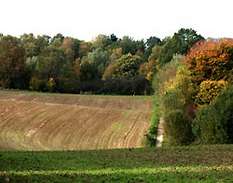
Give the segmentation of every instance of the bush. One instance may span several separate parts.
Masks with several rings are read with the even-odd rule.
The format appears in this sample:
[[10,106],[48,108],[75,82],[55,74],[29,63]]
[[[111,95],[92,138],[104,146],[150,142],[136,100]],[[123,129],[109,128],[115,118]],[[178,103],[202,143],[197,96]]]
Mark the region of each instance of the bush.
[[146,79],[139,76],[131,79],[120,78],[116,79],[99,80],[85,81],[81,81],[73,79],[73,80],[61,78],[56,82],[56,91],[64,93],[81,93],[104,94],[127,95],[139,95],[150,94],[151,90],[150,83]]
[[180,65],[177,69],[175,77],[171,79],[164,84],[163,89],[164,90],[161,96],[160,97],[160,106],[161,114],[164,115],[170,111],[179,109],[184,111],[184,115],[188,115],[188,111],[187,111],[191,104],[192,106],[193,104],[193,96],[195,92],[195,90],[190,78],[190,74],[186,67],[184,65]]
[[[164,118],[165,123],[164,124],[165,136],[168,144],[171,145],[183,145],[190,144],[193,140],[193,138],[191,122],[194,116],[194,106],[191,101],[190,98],[177,87],[171,90],[169,90],[162,96],[161,101],[160,113]],[[184,90],[184,87],[180,87],[183,88]]]
[[45,80],[39,79],[35,77],[32,77],[30,81],[29,87],[31,90],[38,91],[47,91],[47,87],[46,84],[47,86],[47,81]]
[[216,98],[213,102],[208,105],[203,107],[199,110],[193,123],[193,131],[196,137],[196,141],[199,143],[206,144],[214,144],[233,143],[233,113],[232,115],[233,107],[233,87],[231,84],[231,86],[227,88],[218,96]]
[[164,89],[165,84],[172,80],[173,80],[176,75],[177,68],[179,67],[183,58],[183,56],[179,55],[175,55],[172,60],[172,61],[165,65],[161,68],[158,71],[155,76],[153,80],[153,88],[155,92],[156,95],[161,96],[165,91],[165,87]]
[[81,84],[79,80],[75,79],[65,78],[59,78],[56,84],[56,91],[63,93],[76,93],[74,94],[80,93],[80,88]]
[[[151,121],[151,128],[149,132],[149,138],[153,140],[151,133],[152,132],[156,133],[154,127],[158,128],[157,127],[160,117],[165,117],[165,130],[167,139],[167,143],[171,145],[178,145],[189,144],[193,139],[191,127],[191,121],[194,117],[194,112],[195,108],[193,104],[194,88],[190,78],[190,73],[187,68],[182,62],[182,56],[175,56],[171,62],[160,69],[156,76],[154,85],[155,87],[155,92],[157,100],[156,113],[155,121]],[[175,118],[171,118],[172,115]],[[180,119],[182,121],[176,121]],[[182,130],[182,132],[179,131]]]
[[168,141],[170,145],[186,145],[192,142],[193,138],[192,133],[192,129],[189,121],[186,119],[182,110],[174,110],[167,113],[164,118],[165,122],[165,134]]
[[146,135],[146,145],[152,147],[156,145],[157,131],[160,118],[159,109],[159,105],[158,100],[156,94],[153,98],[153,108],[151,120],[150,125],[150,127]]
[[161,111],[162,113],[161,106],[161,98],[165,91],[163,90],[165,90],[164,86],[166,82],[170,81],[171,79],[175,77],[177,68],[179,65],[179,61],[181,60],[177,58],[182,58],[182,56],[175,56],[173,60],[169,63],[167,64],[159,70],[158,71],[155,76],[153,80],[153,87],[155,94],[153,101],[153,111],[149,129],[147,134],[146,135],[147,139],[146,143],[150,146],[155,146],[156,144],[157,130],[160,118],[162,116]]
[[166,83],[164,87],[165,91],[161,97],[161,101],[160,107],[162,116],[164,116],[165,124],[164,128],[168,143],[168,144],[173,145],[183,145],[191,143],[193,139],[193,137],[191,125],[191,121],[194,116],[194,111],[193,98],[194,89],[190,77],[190,73],[184,65],[180,65],[177,69],[176,75],[173,79]]
[[49,78],[49,80],[47,82],[47,88],[49,92],[54,92],[56,85],[56,83],[54,79],[53,78]]
[[223,89],[227,86],[227,82],[223,80],[215,81],[208,80],[201,82],[199,92],[197,95],[196,100],[198,104],[209,104],[214,98],[220,94]]
[[99,90],[97,90],[97,93],[102,94],[110,94],[129,95],[141,95],[150,94],[151,90],[151,89],[149,81],[144,78],[140,76],[137,76],[130,79],[123,78],[109,79],[102,81],[102,85],[103,84]]

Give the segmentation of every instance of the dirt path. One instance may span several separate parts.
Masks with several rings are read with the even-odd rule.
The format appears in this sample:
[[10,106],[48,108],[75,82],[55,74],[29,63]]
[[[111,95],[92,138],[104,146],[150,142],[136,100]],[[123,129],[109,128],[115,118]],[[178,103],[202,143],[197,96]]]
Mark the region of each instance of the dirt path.
[[164,137],[164,120],[161,116],[159,123],[157,131],[156,146],[157,147],[162,147],[162,145]]

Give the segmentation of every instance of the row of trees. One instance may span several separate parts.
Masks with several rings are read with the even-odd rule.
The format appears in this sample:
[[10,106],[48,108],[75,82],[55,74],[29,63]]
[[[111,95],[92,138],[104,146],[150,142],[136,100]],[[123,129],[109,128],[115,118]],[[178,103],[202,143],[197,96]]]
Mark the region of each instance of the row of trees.
[[153,77],[162,66],[170,61],[174,54],[186,54],[193,44],[204,38],[191,29],[181,29],[171,37],[168,37],[162,40],[156,37],[151,37],[146,40],[135,40],[127,36],[119,38],[113,34],[109,36],[105,35],[98,35],[95,40],[88,42],[70,37],[66,37],[61,34],[51,37],[45,35],[41,36],[35,36],[32,34],[24,34],[18,38],[11,36],[7,36],[0,34],[0,87],[6,88],[23,89],[29,89],[39,91],[62,92],[76,93],[87,92],[107,94],[147,94],[151,92],[151,85]]
[[153,141],[155,132],[153,130],[158,123],[160,117],[164,118],[165,123],[164,127],[165,131],[165,143],[172,145],[203,144],[233,143],[233,118],[232,114],[233,106],[233,45],[233,39],[208,39],[196,43],[189,51],[186,55],[179,55],[173,56],[173,59],[162,67],[157,73],[154,82],[154,86],[156,93],[157,102],[156,111],[155,110],[157,116],[153,122],[149,135],[151,141]]

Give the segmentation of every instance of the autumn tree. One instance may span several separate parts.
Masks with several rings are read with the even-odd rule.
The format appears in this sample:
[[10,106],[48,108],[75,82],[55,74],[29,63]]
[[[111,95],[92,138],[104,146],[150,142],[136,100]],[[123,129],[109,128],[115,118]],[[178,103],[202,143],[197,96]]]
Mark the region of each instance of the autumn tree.
[[115,71],[117,63],[116,65],[116,63],[118,59],[122,56],[122,48],[115,48],[117,49],[113,49],[109,58],[110,63],[108,65],[105,70],[103,74],[102,79],[107,80],[105,79],[110,79]]
[[81,58],[88,55],[88,54],[92,49],[92,43],[90,42],[81,41],[79,45],[78,56]]
[[25,63],[26,59],[25,54],[25,50],[19,39],[16,38],[11,36],[2,36],[0,40],[0,86],[4,87],[5,88],[24,88],[25,86]]
[[110,58],[108,59],[110,59],[110,63],[115,63],[117,59],[118,59],[123,55],[122,50],[122,48],[115,48],[117,49],[113,49],[111,52]]
[[152,82],[154,76],[157,72],[159,69],[159,59],[158,59],[160,55],[162,47],[158,45],[156,45],[152,48],[151,53],[147,61],[148,62],[146,62],[141,65],[139,70],[140,74],[144,76],[148,81]]
[[74,73],[74,74],[76,78],[80,78],[81,72],[81,62],[80,58],[79,58],[75,59],[75,61],[73,63],[73,68],[72,66]]
[[139,71],[140,74],[149,81],[152,82],[154,74],[155,74],[157,70],[156,66],[158,65],[157,62],[157,60],[149,60],[149,61],[142,64],[141,65]]
[[65,37],[63,40],[62,44],[61,44],[60,48],[63,49],[64,52],[67,58],[70,62],[74,62],[75,59],[79,57],[79,51],[80,41],[77,39],[76,39],[69,37]]
[[211,40],[204,41],[197,44],[191,49],[189,53],[186,57],[185,61],[188,66],[189,70],[192,72],[193,80],[194,82],[198,84],[205,80],[232,80],[233,58],[233,39],[225,39],[215,40],[209,39]]

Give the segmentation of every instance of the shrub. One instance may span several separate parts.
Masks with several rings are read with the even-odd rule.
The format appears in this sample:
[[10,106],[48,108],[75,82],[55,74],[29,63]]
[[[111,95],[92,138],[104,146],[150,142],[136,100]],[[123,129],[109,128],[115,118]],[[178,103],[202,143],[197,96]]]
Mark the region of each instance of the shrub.
[[153,80],[153,88],[155,92],[156,95],[161,96],[165,91],[165,87],[164,89],[165,83],[166,83],[173,79],[176,75],[177,68],[179,67],[180,63],[183,58],[183,56],[179,55],[175,55],[172,60],[172,61],[165,65],[161,68],[158,71],[155,76]]
[[220,119],[220,116],[218,112],[214,107],[210,106],[206,106],[202,108],[197,112],[197,115],[194,121],[193,122],[193,132],[196,138],[196,143],[207,144],[211,144],[226,143],[227,141],[227,136],[226,132],[224,128],[224,123],[223,125]]
[[46,87],[47,83],[46,80],[39,79],[36,77],[32,77],[30,81],[29,87],[31,90],[38,91],[47,91],[47,85]]
[[[163,116],[165,120],[165,124],[164,128],[166,133],[167,143],[173,145],[178,145],[189,144],[193,139],[191,127],[191,121],[194,116],[193,114],[194,106],[193,104],[194,88],[190,78],[190,73],[187,68],[182,62],[182,57],[176,56],[173,61],[163,67],[158,73],[155,79],[156,83],[155,84],[155,93],[157,96],[157,107],[156,112],[157,116],[154,119],[157,121],[150,123],[153,125],[155,124],[157,126],[159,118]],[[154,130],[152,125],[151,129]]]
[[189,121],[186,119],[182,110],[172,110],[166,114],[164,118],[165,122],[165,134],[168,141],[170,145],[184,145],[189,144],[192,140],[193,136],[192,135],[192,129]]
[[193,136],[191,128],[191,120],[194,118],[193,113],[194,107],[193,102],[193,98],[194,89],[190,77],[190,73],[184,65],[180,65],[177,69],[175,78],[166,83],[164,87],[166,92],[161,96],[161,113],[164,117],[165,123],[164,130],[165,128],[165,135],[167,138],[168,144],[173,145],[182,145],[191,143],[193,139]]
[[223,80],[215,81],[208,80],[201,82],[201,83],[199,87],[200,88],[196,98],[198,104],[209,104],[214,98],[220,94],[223,89],[227,86],[227,82]]
[[102,94],[111,94],[130,95],[140,95],[149,94],[151,91],[151,89],[149,81],[144,78],[140,76],[136,76],[131,79],[123,78],[109,79],[102,81],[102,85],[103,84],[99,90],[98,89],[97,93]]
[[160,114],[164,115],[168,112],[179,109],[184,111],[184,113],[186,116],[188,107],[193,104],[193,96],[195,92],[195,90],[190,78],[190,73],[184,65],[180,65],[177,69],[176,74],[176,76],[165,83],[163,87],[164,91],[160,98],[160,108],[162,113]]
[[56,91],[63,93],[80,93],[80,85],[81,85],[79,80],[75,79],[65,78],[59,78],[56,84]]
[[233,107],[233,87],[231,84],[231,86],[227,88],[218,96],[216,98],[213,102],[199,109],[199,110],[195,119],[193,123],[193,131],[195,135],[197,140],[196,141],[200,143],[207,144],[233,143],[233,113],[232,115]]
[[156,94],[153,98],[153,108],[151,120],[150,125],[150,127],[146,135],[146,145],[152,147],[156,145],[156,143],[157,131],[160,118],[159,109],[159,105],[158,100]]
[[71,93],[83,93],[102,94],[106,94],[127,95],[141,95],[148,94],[151,92],[151,88],[149,82],[145,79],[140,76],[130,79],[122,79],[124,78],[101,80],[86,81],[81,82],[77,80],[61,79],[58,80],[56,88],[56,91],[60,92]]
[[49,92],[54,92],[56,85],[56,83],[54,79],[53,78],[49,78],[49,80],[47,82],[47,88]]
[[153,80],[153,87],[155,94],[153,101],[153,111],[151,120],[150,127],[147,134],[146,133],[147,141],[147,145],[152,146],[156,145],[157,130],[160,118],[162,116],[161,112],[161,98],[164,93],[164,84],[173,78],[176,74],[176,70],[179,64],[180,59],[177,58],[182,58],[182,56],[175,56],[173,60],[169,63],[162,67],[156,74]]

